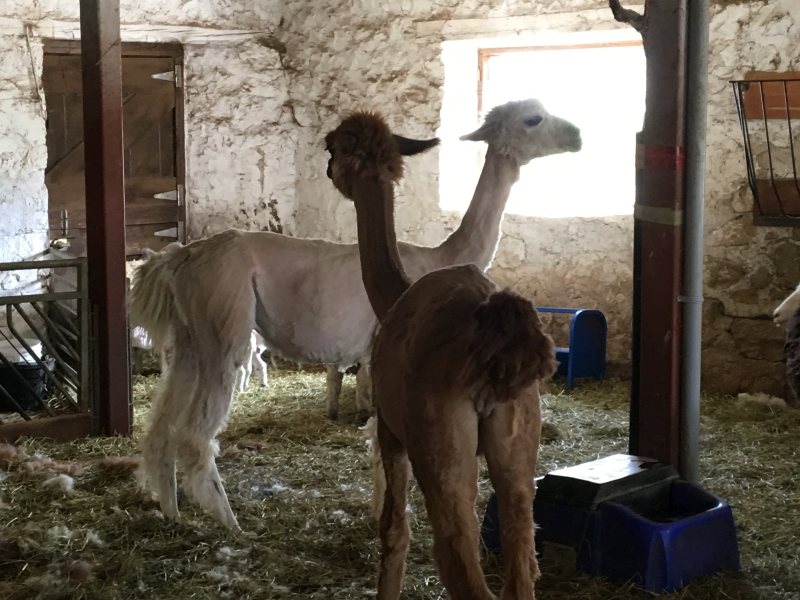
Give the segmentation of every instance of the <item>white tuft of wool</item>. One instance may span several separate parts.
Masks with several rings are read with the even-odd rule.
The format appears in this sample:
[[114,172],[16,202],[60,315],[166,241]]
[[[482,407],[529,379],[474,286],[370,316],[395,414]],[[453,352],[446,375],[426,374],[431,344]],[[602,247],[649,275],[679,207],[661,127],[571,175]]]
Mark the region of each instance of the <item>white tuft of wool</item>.
[[91,544],[95,546],[104,546],[104,542],[96,532],[92,530],[88,530],[86,533],[86,543]]
[[42,484],[43,487],[60,491],[65,494],[72,493],[74,488],[75,480],[68,475],[63,474],[59,474],[45,480]]
[[787,407],[786,403],[784,399],[761,392],[755,393],[739,393],[737,396],[737,400],[742,403],[760,404],[772,408],[780,408],[782,409]]
[[377,442],[377,419],[375,416],[371,416],[363,426],[359,427],[359,430],[364,432],[365,439],[365,443],[370,450],[372,448],[373,444]]
[[57,525],[52,527],[46,531],[47,537],[52,540],[59,539],[71,539],[76,533],[64,525]]
[[249,551],[246,549],[235,549],[228,546],[221,546],[217,551],[216,556],[217,560],[224,561],[240,557],[247,554]]
[[352,521],[352,517],[348,513],[341,509],[337,509],[331,513],[331,517],[337,520],[342,524],[346,524]]

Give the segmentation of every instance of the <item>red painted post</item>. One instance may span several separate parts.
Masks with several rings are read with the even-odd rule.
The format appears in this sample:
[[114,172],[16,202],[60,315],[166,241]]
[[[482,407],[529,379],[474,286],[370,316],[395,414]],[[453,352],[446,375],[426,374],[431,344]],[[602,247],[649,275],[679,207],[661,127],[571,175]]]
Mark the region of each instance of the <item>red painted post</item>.
[[126,303],[124,183],[123,168],[121,64],[119,0],[80,0],[82,74],[86,181],[86,215],[89,288],[93,335],[92,354],[94,405],[98,413],[98,425],[103,434],[130,434],[132,419],[130,397]]
[[644,16],[621,8],[617,0],[609,0],[616,19],[629,23],[641,32],[647,61],[646,111],[643,128],[637,138],[636,167],[636,199],[634,213],[633,329],[630,442],[630,453],[652,457],[679,467],[680,461],[681,329],[681,307],[679,303],[682,281],[684,183],[684,162],[687,0],[646,0]]

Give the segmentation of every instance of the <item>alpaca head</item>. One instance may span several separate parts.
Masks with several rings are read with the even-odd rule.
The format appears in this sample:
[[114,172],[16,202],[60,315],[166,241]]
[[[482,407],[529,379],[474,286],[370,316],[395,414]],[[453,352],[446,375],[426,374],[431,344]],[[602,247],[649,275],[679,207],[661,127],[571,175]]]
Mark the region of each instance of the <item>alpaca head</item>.
[[375,112],[359,111],[344,119],[338,127],[325,137],[326,149],[330,155],[327,171],[328,176],[343,195],[352,200],[354,191],[354,184],[360,177],[376,177],[381,180],[393,183],[399,180],[403,173],[402,156],[413,155],[424,151],[438,144],[439,139],[423,140],[416,140],[393,134],[381,116]]
[[562,118],[550,114],[538,100],[529,100],[514,101],[495,107],[488,113],[482,126],[472,133],[462,136],[461,140],[484,141],[495,150],[516,159],[521,166],[535,158],[566,152],[575,152],[581,149],[582,142],[579,128]]

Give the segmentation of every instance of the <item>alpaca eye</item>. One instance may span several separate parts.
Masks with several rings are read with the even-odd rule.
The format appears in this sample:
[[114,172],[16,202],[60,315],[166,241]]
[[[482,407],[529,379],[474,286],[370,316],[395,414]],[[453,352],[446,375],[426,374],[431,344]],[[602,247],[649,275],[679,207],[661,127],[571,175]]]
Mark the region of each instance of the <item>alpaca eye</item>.
[[543,119],[541,116],[537,116],[526,119],[524,122],[526,126],[530,127],[534,127],[541,123]]

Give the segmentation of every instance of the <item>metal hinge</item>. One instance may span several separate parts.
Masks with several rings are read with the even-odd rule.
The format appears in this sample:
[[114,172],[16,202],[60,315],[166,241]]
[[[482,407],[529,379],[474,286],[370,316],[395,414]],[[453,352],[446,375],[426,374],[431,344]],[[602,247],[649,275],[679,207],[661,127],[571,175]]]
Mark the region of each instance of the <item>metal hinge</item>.
[[173,227],[154,232],[154,237],[166,237],[171,238],[178,239],[178,226]]
[[152,79],[168,81],[173,81],[176,88],[183,88],[183,71],[181,65],[175,65],[173,71],[151,74]]
[[165,192],[155,194],[152,198],[166,200],[171,200],[176,202],[178,206],[182,206],[184,202],[184,188],[183,184],[177,184],[177,189]]

